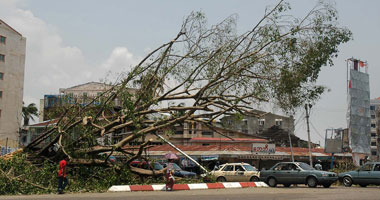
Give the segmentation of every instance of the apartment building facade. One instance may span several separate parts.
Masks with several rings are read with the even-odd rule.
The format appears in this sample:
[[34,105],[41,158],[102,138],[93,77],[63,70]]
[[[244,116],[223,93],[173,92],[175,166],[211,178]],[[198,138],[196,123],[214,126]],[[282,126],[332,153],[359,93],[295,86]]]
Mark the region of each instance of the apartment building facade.
[[370,105],[371,125],[371,139],[370,143],[371,147],[371,153],[370,157],[372,161],[379,161],[380,159],[380,136],[379,138],[380,130],[380,96],[379,98],[373,99],[370,100]]
[[0,145],[14,148],[18,146],[19,130],[20,132],[22,117],[23,94],[24,82],[25,61],[26,43],[26,38],[6,23],[0,19]]
[[294,119],[292,116],[288,117],[289,116],[283,116],[272,113],[257,110],[253,110],[256,114],[255,116],[245,115],[240,119],[234,116],[226,116],[221,119],[222,126],[229,129],[235,130],[249,134],[254,135],[259,135],[264,133],[273,127],[277,127],[283,130],[288,132],[292,135],[294,135]]
[[[113,86],[108,84],[97,82],[90,82],[86,83],[67,88],[59,88],[59,94],[46,94],[43,99],[40,99],[40,112],[39,121],[41,122],[59,117],[58,115],[54,115],[54,110],[59,107],[76,103],[83,105],[86,105],[92,102],[92,104],[97,105],[101,103],[98,101],[92,101],[97,97],[106,91],[110,90]],[[115,107],[121,105],[121,102],[119,98],[115,98],[114,103]],[[129,89],[129,92],[134,93],[136,89]]]

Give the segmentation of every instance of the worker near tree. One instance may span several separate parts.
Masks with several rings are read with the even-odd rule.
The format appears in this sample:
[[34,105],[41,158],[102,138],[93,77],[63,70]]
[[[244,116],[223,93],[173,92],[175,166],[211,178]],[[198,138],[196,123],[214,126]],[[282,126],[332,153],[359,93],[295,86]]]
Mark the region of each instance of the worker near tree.
[[65,188],[68,183],[68,180],[66,176],[66,171],[68,158],[65,158],[59,162],[58,180],[58,194],[63,194],[63,192]]

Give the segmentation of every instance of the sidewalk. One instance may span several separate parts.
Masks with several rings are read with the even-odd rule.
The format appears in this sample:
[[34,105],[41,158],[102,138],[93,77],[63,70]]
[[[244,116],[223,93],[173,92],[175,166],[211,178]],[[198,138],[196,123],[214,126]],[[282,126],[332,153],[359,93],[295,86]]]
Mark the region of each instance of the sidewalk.
[[[187,184],[175,184],[173,188],[174,192],[176,190],[194,190],[215,189],[221,189],[238,188],[259,187],[268,187],[268,185],[263,182],[224,182],[222,183],[209,183]],[[122,192],[143,191],[165,191],[165,184],[162,184],[158,185],[115,185],[109,188],[108,192]]]

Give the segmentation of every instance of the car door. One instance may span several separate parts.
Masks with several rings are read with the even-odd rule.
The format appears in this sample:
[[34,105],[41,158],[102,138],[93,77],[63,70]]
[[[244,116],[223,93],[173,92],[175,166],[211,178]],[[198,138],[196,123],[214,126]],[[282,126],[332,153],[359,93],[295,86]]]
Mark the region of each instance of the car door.
[[373,169],[373,171],[371,175],[373,179],[373,183],[379,185],[380,185],[380,162],[379,164],[375,164],[375,165]]
[[224,166],[222,170],[223,171],[223,175],[226,179],[226,181],[231,181],[233,180],[234,172],[234,165],[233,165],[228,164]]
[[280,183],[286,183],[286,176],[288,175],[286,175],[288,168],[287,169],[287,164],[285,163],[280,163],[280,164],[276,166],[273,170],[272,176],[273,175],[275,177],[279,184]]
[[237,181],[239,182],[244,181],[248,181],[245,173],[246,171],[242,165],[235,165],[235,172],[234,170],[235,175],[232,179],[234,180],[232,181]]
[[369,163],[364,165],[359,169],[358,174],[357,181],[355,181],[359,184],[370,184],[372,181],[371,173],[373,169],[373,164]]
[[305,181],[307,174],[302,170],[295,164],[292,163],[288,165],[288,169],[286,177],[287,183],[296,184],[305,183]]

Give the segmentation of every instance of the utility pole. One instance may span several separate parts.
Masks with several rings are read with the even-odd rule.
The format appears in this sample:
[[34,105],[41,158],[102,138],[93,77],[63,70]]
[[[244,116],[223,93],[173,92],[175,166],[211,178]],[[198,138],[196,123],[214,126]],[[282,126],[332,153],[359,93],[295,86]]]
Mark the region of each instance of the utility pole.
[[[288,128],[288,134],[290,146],[291,154],[291,159],[293,163],[294,161],[294,157],[293,153],[292,142],[290,134],[290,128]],[[294,118],[292,116],[288,118],[288,123],[288,124],[292,124],[290,123],[289,122],[290,120]]]
[[311,150],[310,132],[309,123],[309,118],[310,110],[312,106],[311,104],[305,104],[306,115],[307,125],[308,141],[309,154],[310,166],[313,167],[312,155]]
[[291,156],[292,162],[294,162],[294,157],[293,153],[292,144],[290,133],[289,129],[288,131],[288,135],[290,144]]

